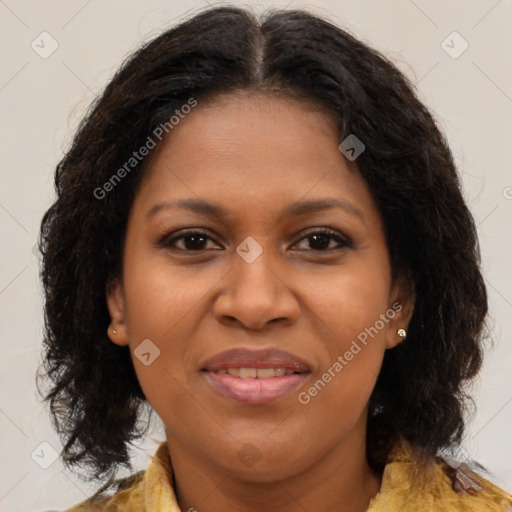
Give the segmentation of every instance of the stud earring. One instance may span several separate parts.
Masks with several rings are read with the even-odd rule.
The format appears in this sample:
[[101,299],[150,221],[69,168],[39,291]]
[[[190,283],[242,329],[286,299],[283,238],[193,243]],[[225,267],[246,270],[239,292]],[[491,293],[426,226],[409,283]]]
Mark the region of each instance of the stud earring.
[[406,329],[401,328],[397,329],[397,334],[403,339],[405,339],[407,335],[407,334],[405,330]]
[[117,334],[117,330],[113,329],[112,330],[113,334]]

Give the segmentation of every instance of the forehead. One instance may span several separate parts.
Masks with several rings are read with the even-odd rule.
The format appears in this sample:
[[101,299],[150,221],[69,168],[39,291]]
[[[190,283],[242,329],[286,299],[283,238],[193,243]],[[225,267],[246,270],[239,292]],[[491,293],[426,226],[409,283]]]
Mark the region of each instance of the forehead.
[[136,202],[143,203],[146,210],[158,202],[195,197],[223,204],[225,208],[265,206],[267,211],[278,205],[296,202],[300,199],[337,198],[351,202],[362,209],[375,208],[369,190],[352,162],[348,162],[338,149],[339,141],[336,119],[320,106],[310,103],[258,94],[230,94],[199,104],[180,120],[159,147],[143,180]]

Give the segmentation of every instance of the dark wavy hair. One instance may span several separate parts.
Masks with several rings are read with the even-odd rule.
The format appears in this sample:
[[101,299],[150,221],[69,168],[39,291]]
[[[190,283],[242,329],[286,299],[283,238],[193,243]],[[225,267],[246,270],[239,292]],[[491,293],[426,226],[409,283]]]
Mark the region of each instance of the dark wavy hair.
[[121,273],[127,220],[138,186],[150,161],[145,158],[101,199],[96,192],[142,147],[157,127],[169,120],[191,97],[203,103],[221,94],[251,91],[312,102],[337,118],[340,141],[354,133],[367,147],[357,160],[357,170],[366,182],[382,215],[394,279],[405,275],[414,291],[415,303],[406,341],[387,353],[369,404],[367,458],[372,467],[381,471],[393,443],[400,435],[431,457],[441,448],[463,439],[465,411],[472,402],[465,387],[481,368],[488,299],[480,269],[479,248],[474,220],[463,199],[459,178],[448,143],[429,111],[416,96],[413,84],[385,57],[345,31],[320,17],[301,10],[271,10],[259,15],[238,7],[209,8],[148,42],[129,57],[90,108],[54,175],[57,198],[42,218],[39,245],[43,258],[41,277],[45,293],[44,376],[53,424],[64,442],[62,457],[67,466],[87,467],[91,478],[111,478],[120,466],[130,467],[129,445],[146,432],[140,415],[147,403],[137,379],[128,348],[113,344],[106,335],[110,320],[106,304],[105,290]]

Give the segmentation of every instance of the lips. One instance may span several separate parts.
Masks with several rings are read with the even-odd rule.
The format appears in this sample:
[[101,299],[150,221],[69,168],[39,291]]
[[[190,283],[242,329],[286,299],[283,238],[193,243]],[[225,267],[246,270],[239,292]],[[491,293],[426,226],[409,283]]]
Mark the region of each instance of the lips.
[[256,405],[274,402],[288,395],[302,385],[311,372],[311,367],[302,359],[287,352],[275,349],[250,350],[246,349],[234,349],[214,356],[203,365],[202,371],[208,383],[218,392],[224,396],[242,403]]
[[287,352],[276,349],[268,349],[252,350],[239,348],[230,350],[217,355],[207,361],[202,369],[209,372],[216,372],[223,369],[238,368],[253,368],[257,369],[272,368],[283,368],[292,370],[296,373],[306,373],[311,371],[310,366],[302,359]]

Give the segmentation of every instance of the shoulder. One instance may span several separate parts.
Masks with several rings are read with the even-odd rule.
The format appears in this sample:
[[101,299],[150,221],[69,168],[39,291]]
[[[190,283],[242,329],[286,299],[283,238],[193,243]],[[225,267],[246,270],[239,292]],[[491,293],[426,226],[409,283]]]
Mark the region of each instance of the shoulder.
[[102,493],[103,488],[93,496],[65,511],[66,512],[114,512],[118,511],[129,512],[138,512],[143,510],[143,500],[142,487],[145,471],[141,471],[123,479],[118,479],[108,487],[115,487],[114,493],[107,496]]
[[512,496],[472,470],[465,464],[450,465],[444,459],[426,460],[417,450],[401,440],[392,453],[389,461],[384,470],[380,492],[373,500],[367,512],[385,512],[397,510],[404,512],[417,512],[418,510],[432,512],[512,512]]
[[512,512],[512,496],[480,475],[471,470],[466,464],[461,464],[454,468],[443,462],[437,462],[433,474],[437,476],[434,486],[436,500],[431,500],[437,505],[439,510],[450,512],[463,512]]
[[465,464],[461,464],[454,468],[448,467],[444,462],[439,465],[445,474],[446,472],[450,477],[449,483],[451,488],[451,493],[457,496],[457,503],[464,507],[459,510],[478,511],[503,511],[512,512],[512,496],[507,492],[473,471]]
[[[180,512],[172,486],[172,468],[167,444],[164,440],[158,447],[147,469],[138,472],[128,477],[116,480],[102,487],[95,495],[83,502],[65,511],[66,512],[143,512],[147,510],[165,510],[171,512]],[[116,490],[109,497],[104,494],[112,487]]]

